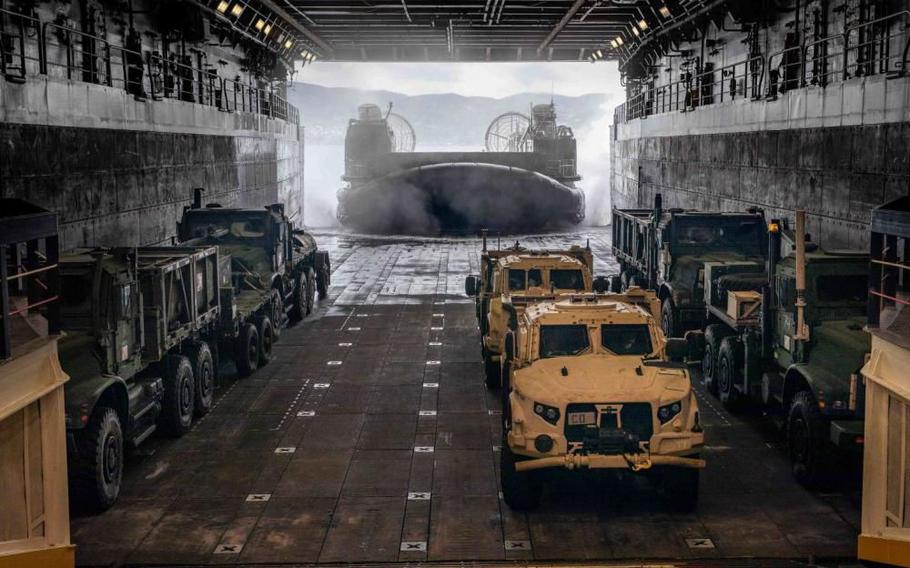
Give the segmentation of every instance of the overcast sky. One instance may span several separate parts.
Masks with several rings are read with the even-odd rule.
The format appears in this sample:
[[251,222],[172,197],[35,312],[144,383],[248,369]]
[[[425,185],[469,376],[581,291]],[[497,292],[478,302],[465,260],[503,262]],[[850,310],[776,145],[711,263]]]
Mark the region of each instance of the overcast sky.
[[411,95],[435,93],[453,93],[469,96],[485,96],[499,98],[523,92],[550,93],[573,96],[595,93],[611,93],[615,95],[613,100],[620,100],[622,92],[616,64],[608,62],[592,63],[349,63],[318,62],[297,72],[296,80],[325,86],[388,90]]

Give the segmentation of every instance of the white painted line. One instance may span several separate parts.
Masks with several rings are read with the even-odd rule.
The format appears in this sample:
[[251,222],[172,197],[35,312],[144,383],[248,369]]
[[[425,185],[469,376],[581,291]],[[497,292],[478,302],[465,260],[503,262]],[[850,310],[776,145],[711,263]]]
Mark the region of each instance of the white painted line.
[[315,416],[315,411],[300,411],[295,415],[298,417],[311,417]]
[[433,302],[434,305],[445,305],[447,301],[443,300],[438,300]]
[[433,326],[429,328],[433,331],[441,331],[445,328],[441,326]]
[[349,327],[348,326],[347,331],[359,331],[362,329],[359,327]]
[[685,540],[688,548],[693,549],[714,549],[715,547],[713,541],[709,538],[687,538]]
[[370,314],[356,314],[356,317],[361,318],[371,317],[370,316]]
[[442,346],[442,342],[434,341],[433,342],[429,342],[428,346]]
[[421,501],[431,500],[431,492],[408,492],[408,500]]
[[445,317],[445,314],[443,313],[434,313],[433,312],[432,317]]
[[314,383],[314,386],[313,384],[314,389],[326,389],[330,387],[332,385],[329,383]]
[[435,416],[437,415],[437,411],[433,410],[420,410],[418,414],[420,415],[418,416]]
[[295,453],[296,451],[296,447],[279,447],[275,449],[274,453],[279,454],[288,454]]
[[426,382],[424,383],[423,384],[423,388],[438,388],[440,383],[436,382]]
[[349,347],[353,345],[351,342],[341,342],[337,344],[340,347]]
[[434,451],[434,447],[432,446],[415,446],[414,448],[414,452],[417,453],[433,453]]
[[342,365],[342,361],[334,360],[333,361],[329,361],[328,360],[327,365],[332,366],[338,366]]
[[214,554],[238,554],[242,551],[244,544],[239,544],[223,543],[218,545],[214,551]]
[[430,360],[426,361],[427,366],[428,365],[440,365],[441,363],[441,361],[437,360]]
[[270,493],[262,493],[260,494],[249,494],[246,499],[247,502],[269,502],[271,495]]
[[504,492],[500,491],[498,493],[498,497],[501,501],[504,498],[503,493]]
[[490,409],[492,410],[488,410],[488,415],[492,416],[501,414],[501,411],[499,410],[494,410]]
[[504,549],[507,551],[531,551],[531,542],[527,540],[504,540]]
[[427,548],[427,544],[426,541],[401,541],[400,551],[405,552],[426,552]]
[[498,445],[493,445],[492,447],[492,451],[494,452],[498,452],[501,451],[501,447]]

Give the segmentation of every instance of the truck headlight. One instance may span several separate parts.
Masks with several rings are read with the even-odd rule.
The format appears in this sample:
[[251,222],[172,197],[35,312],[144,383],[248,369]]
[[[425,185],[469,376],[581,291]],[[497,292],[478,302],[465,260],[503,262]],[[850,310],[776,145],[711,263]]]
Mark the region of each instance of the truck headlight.
[[681,412],[682,406],[681,401],[677,401],[670,404],[659,407],[658,412],[658,418],[662,425],[667,423]]
[[558,423],[560,416],[560,411],[558,408],[535,402],[534,405],[534,412],[548,423],[555,425]]

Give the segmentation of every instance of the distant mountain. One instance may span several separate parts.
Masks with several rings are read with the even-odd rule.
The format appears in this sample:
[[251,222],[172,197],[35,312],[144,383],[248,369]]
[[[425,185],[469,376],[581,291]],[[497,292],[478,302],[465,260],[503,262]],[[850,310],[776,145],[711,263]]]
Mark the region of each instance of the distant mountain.
[[[530,105],[548,102],[552,95],[539,93],[524,93],[500,99],[485,97],[469,97],[453,94],[436,94],[412,96],[394,92],[325,87],[307,83],[295,83],[288,91],[288,100],[300,110],[308,144],[342,144],[349,119],[357,117],[357,106],[366,103],[375,103],[385,110],[390,101],[393,105],[393,111],[406,117],[415,129],[418,151],[423,146],[453,146],[482,148],[487,127],[500,114],[511,111],[529,113]],[[577,133],[603,117],[605,105],[610,99],[609,95],[591,94],[577,97],[553,96],[559,123],[572,127]]]

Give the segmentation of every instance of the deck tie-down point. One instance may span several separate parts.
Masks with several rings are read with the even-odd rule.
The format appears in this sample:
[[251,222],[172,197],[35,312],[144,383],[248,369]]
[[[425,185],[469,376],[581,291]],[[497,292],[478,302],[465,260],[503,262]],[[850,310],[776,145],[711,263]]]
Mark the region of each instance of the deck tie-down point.
[[506,551],[531,551],[531,545],[530,541],[526,540],[504,540],[504,547]]
[[425,552],[427,549],[427,545],[426,541],[402,541],[400,549],[403,552]]

